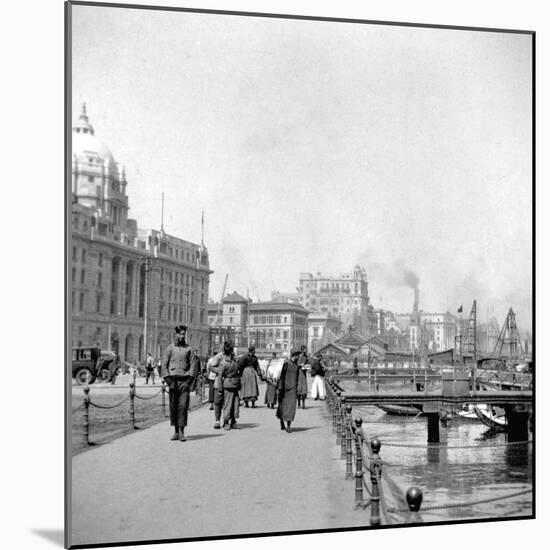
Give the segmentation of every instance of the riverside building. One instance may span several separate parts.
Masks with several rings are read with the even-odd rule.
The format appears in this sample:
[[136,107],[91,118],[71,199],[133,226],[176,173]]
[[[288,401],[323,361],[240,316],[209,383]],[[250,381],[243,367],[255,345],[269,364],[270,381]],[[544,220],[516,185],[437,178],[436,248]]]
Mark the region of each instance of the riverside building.
[[111,349],[128,361],[143,360],[147,350],[157,357],[171,339],[175,324],[188,324],[190,345],[204,355],[208,345],[208,326],[207,309],[210,271],[207,247],[168,234],[161,230],[139,228],[136,220],[129,218],[129,201],[125,171],[115,160],[110,150],[96,135],[83,104],[80,115],[72,130],[71,235],[69,246],[69,282],[71,294],[71,342],[73,346],[99,343],[103,349]]

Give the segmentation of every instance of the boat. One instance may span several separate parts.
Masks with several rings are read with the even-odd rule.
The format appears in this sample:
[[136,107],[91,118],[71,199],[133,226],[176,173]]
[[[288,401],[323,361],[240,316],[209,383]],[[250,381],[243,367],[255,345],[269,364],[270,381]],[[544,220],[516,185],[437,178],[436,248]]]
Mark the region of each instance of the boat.
[[386,405],[376,405],[387,414],[393,415],[414,416],[418,416],[424,413],[419,409],[413,406],[399,405],[390,404]]
[[[475,405],[465,404],[461,410],[455,414],[455,418],[460,420],[473,421],[478,422],[479,418],[475,410]],[[482,404],[477,406],[481,411],[487,411],[487,405]]]
[[494,430],[498,430],[502,431],[507,429],[507,420],[505,414],[498,414],[494,408],[487,407],[484,409],[479,406],[474,405],[474,410],[479,420],[481,420],[485,425]]

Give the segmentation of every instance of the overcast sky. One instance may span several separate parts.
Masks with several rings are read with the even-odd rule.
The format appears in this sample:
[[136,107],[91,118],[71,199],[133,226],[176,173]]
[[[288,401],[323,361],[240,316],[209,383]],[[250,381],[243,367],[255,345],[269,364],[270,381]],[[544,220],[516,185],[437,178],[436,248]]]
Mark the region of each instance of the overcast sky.
[[501,324],[510,306],[517,312],[520,328],[530,330],[532,277],[531,230],[531,39],[528,35],[463,31],[73,6],[73,113],[76,118],[85,100],[92,125],[127,171],[130,214],[143,227],[160,227],[162,191],[165,195],[165,230],[195,243],[201,240],[201,210],[205,211],[205,240],[214,272],[209,295],[219,300],[225,274],[229,273],[228,291],[249,292],[252,298],[268,299],[272,290],[295,291],[300,272],[342,273],[359,263],[367,270],[372,305],[404,313],[412,308],[411,272],[418,278],[422,310],[455,312],[462,303],[466,312],[477,297],[480,320],[494,314]]

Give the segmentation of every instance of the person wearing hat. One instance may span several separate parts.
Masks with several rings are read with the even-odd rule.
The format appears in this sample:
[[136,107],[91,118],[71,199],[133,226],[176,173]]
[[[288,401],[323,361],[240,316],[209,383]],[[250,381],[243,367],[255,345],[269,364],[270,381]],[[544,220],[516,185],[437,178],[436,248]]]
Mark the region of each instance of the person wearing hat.
[[276,416],[279,418],[281,430],[285,430],[291,434],[291,422],[294,420],[297,406],[297,398],[299,371],[300,367],[296,364],[301,351],[297,348],[291,351],[290,358],[283,365],[277,385],[277,391],[279,404],[277,410]]
[[223,426],[227,431],[235,427],[236,421],[239,416],[239,408],[240,402],[239,391],[241,388],[241,381],[239,367],[234,357],[234,351],[232,342],[226,341],[223,346],[223,354],[218,366],[219,386],[222,390],[223,394]]
[[302,345],[300,349],[300,353],[297,359],[297,363],[299,367],[299,372],[297,392],[298,407],[306,408],[305,403],[307,396],[308,391],[306,373],[306,369],[309,368],[309,359],[307,353],[307,349],[305,345]]
[[241,376],[241,399],[244,401],[245,407],[249,408],[249,401],[252,407],[255,407],[255,402],[259,395],[259,391],[257,379],[257,375],[262,379],[262,375],[257,357],[255,355],[255,346],[251,345],[248,349],[248,353],[241,356],[238,361],[239,369]]
[[175,431],[170,440],[185,441],[184,430],[187,424],[190,395],[194,383],[195,375],[194,371],[196,363],[192,359],[192,352],[186,341],[187,326],[179,325],[175,327],[175,342],[168,345],[163,355],[162,361],[161,374],[169,389],[170,422]]
[[311,364],[311,374],[313,378],[312,386],[311,391],[311,397],[316,400],[320,399],[324,400],[326,396],[325,384],[324,380],[325,372],[325,368],[322,362],[322,353],[317,353],[314,358]]

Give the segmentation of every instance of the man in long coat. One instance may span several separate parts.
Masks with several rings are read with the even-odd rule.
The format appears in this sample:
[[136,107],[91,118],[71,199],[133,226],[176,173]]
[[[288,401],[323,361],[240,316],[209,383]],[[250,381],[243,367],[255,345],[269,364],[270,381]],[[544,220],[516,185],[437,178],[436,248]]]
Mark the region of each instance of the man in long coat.
[[190,396],[190,392],[193,388],[195,375],[195,363],[192,359],[192,352],[185,339],[187,327],[179,324],[175,329],[175,342],[168,345],[163,355],[161,371],[163,378],[169,389],[170,421],[175,431],[170,440],[185,441],[184,430],[187,424]]
[[285,361],[278,381],[277,388],[278,399],[279,403],[276,415],[280,421],[281,430],[285,430],[291,434],[291,423],[295,417],[297,402],[298,379],[299,375],[299,367],[296,361],[301,352],[298,348],[291,351],[289,360]]

